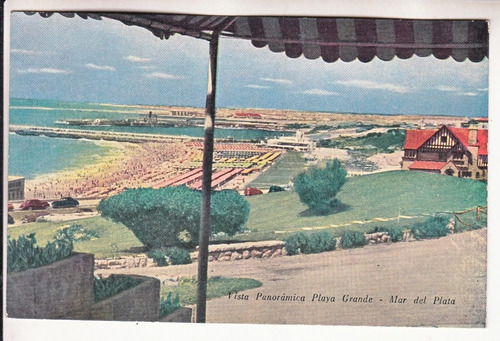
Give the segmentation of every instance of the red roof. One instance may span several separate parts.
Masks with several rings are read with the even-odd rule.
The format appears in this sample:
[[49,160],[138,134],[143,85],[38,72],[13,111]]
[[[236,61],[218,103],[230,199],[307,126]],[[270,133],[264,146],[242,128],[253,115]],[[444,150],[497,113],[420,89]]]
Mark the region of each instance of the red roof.
[[449,162],[444,162],[424,161],[414,161],[409,167],[409,169],[428,170],[440,170]]
[[[479,147],[479,155],[488,155],[487,149],[488,141],[488,130],[483,129],[481,130],[477,130],[477,142],[471,145],[469,143],[469,128],[462,128],[444,127],[449,131],[467,148],[470,146],[475,146]],[[422,145],[438,131],[437,129],[430,129],[428,130],[407,130],[406,135],[406,139],[404,149],[410,149],[415,150],[422,146]]]
[[431,129],[433,130],[407,130],[406,135],[406,139],[404,149],[417,149],[439,130],[436,129]]
[[481,155],[487,156],[488,154],[488,148],[487,150],[488,142],[488,130],[478,130],[478,134],[477,138],[478,142],[477,144],[479,148],[479,150],[478,154]]

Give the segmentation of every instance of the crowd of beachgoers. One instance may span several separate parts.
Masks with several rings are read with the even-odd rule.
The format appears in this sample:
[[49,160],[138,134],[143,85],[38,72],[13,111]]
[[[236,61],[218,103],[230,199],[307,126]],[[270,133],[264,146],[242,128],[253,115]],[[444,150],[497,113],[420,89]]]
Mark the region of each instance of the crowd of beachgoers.
[[184,172],[183,164],[190,162],[198,151],[191,146],[179,141],[174,141],[167,143],[146,143],[138,144],[113,142],[113,148],[96,163],[90,164],[80,168],[42,176],[26,181],[25,198],[54,199],[69,196],[77,198],[82,197],[86,198],[107,196],[119,193],[127,188],[151,187],[164,180]]

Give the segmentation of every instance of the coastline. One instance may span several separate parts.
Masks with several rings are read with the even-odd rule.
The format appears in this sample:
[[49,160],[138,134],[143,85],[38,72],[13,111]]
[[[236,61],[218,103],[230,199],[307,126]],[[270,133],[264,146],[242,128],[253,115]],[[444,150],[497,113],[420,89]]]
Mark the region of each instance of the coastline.
[[25,198],[56,199],[61,197],[70,196],[77,198],[96,198],[116,194],[127,188],[132,188],[144,186],[151,186],[165,179],[176,175],[182,172],[182,164],[191,160],[195,153],[192,149],[182,142],[174,141],[166,143],[144,143],[138,144],[122,142],[104,141],[92,141],[110,147],[109,151],[96,162],[77,169],[71,169],[40,175],[34,179],[26,181]]

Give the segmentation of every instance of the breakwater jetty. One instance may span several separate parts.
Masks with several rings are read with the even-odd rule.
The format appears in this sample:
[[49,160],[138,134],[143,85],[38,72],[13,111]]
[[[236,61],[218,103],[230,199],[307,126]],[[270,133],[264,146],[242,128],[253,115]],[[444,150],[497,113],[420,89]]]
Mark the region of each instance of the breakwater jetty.
[[193,137],[184,135],[143,134],[134,133],[103,131],[98,131],[79,129],[72,129],[34,126],[16,125],[9,125],[9,132],[21,135],[41,136],[65,138],[81,139],[82,138],[94,140],[102,140],[137,143],[150,142],[171,142],[173,139],[178,140],[202,141],[202,138]]

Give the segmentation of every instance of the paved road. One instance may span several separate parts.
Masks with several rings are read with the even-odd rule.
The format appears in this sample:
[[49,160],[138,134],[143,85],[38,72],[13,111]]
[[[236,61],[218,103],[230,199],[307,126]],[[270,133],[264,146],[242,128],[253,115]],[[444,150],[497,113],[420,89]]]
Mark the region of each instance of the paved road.
[[[448,236],[440,239],[387,245],[368,246],[360,249],[335,251],[316,255],[303,255],[270,259],[256,259],[228,262],[213,262],[209,264],[209,276],[229,276],[254,278],[263,282],[262,287],[243,292],[249,300],[236,300],[227,296],[209,301],[207,305],[207,322],[226,323],[310,324],[396,326],[484,326],[486,313],[486,229]],[[131,272],[158,277],[163,280],[180,276],[194,276],[196,272],[196,263],[184,266],[123,270],[119,272]],[[424,303],[413,303],[417,297],[426,298]],[[435,297],[442,298],[434,304]],[[287,296],[285,301],[281,300],[282,295]],[[299,300],[304,295],[304,301]]]

